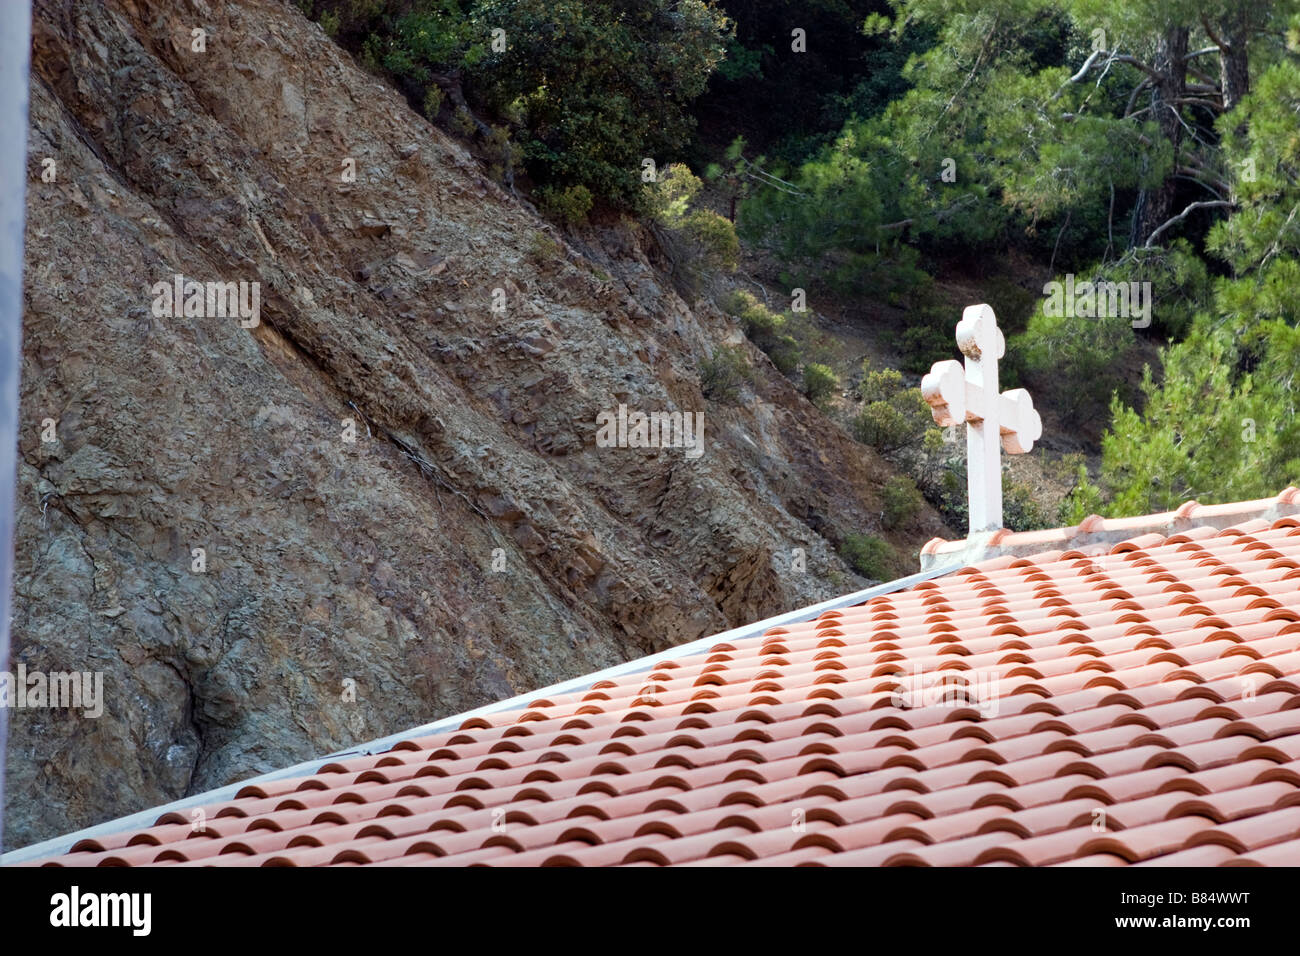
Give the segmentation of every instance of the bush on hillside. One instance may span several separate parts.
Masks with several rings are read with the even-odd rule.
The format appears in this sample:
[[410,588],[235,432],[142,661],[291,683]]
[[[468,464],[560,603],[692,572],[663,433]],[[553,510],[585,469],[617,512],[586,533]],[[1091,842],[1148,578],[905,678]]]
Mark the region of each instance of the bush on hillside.
[[1020,364],[1044,403],[1052,402],[1061,409],[1068,424],[1078,424],[1105,415],[1112,394],[1124,386],[1123,362],[1137,347],[1130,318],[1124,316],[1090,317],[1045,315],[1041,308],[1031,319],[1027,330],[1012,343]]
[[764,351],[783,374],[790,375],[798,368],[802,353],[799,344],[787,330],[788,316],[773,312],[761,303],[750,293],[744,290],[735,290],[724,300],[723,309],[739,320],[745,333],[757,347]]
[[804,391],[808,398],[816,404],[821,404],[839,388],[839,380],[832,370],[825,365],[817,363],[808,363],[804,368]]
[[584,185],[573,185],[561,188],[545,186],[537,190],[538,205],[541,212],[550,218],[572,226],[585,223],[593,205],[593,198],[590,191]]
[[874,401],[866,405],[853,421],[852,432],[856,439],[883,454],[891,454],[905,450],[920,450],[928,432],[934,428],[930,407],[921,396],[919,389],[900,389],[886,399]]
[[703,182],[683,164],[672,164],[659,172],[655,181],[645,185],[643,203],[650,217],[668,232],[667,241],[671,257],[690,271],[697,280],[717,271],[734,271],[739,262],[740,246],[734,227],[726,218],[709,209],[694,205]]
[[840,550],[841,556],[862,576],[872,580],[882,581],[889,580],[896,576],[900,567],[901,560],[895,548],[888,542],[878,537],[865,534],[850,533],[846,535]]
[[910,525],[921,511],[924,500],[916,484],[911,478],[902,475],[889,479],[882,492],[883,516],[884,527],[894,529]]
[[886,402],[904,388],[901,373],[896,369],[871,369],[868,363],[863,363],[863,377],[858,386],[857,391],[859,399],[867,403]]
[[[582,183],[596,195],[633,207],[641,198],[643,159],[662,160],[682,152],[694,125],[686,106],[703,91],[712,72],[721,61],[733,26],[717,6],[698,0],[479,0],[467,4],[479,54],[465,69],[472,88],[497,114],[518,116],[517,134],[531,175],[543,182],[562,186]],[[493,29],[505,30],[506,50],[497,51],[490,44]]]
[[752,380],[752,372],[743,349],[738,346],[720,346],[714,350],[711,357],[701,361],[699,370],[702,390],[706,397],[727,404],[733,404],[738,400],[741,387]]

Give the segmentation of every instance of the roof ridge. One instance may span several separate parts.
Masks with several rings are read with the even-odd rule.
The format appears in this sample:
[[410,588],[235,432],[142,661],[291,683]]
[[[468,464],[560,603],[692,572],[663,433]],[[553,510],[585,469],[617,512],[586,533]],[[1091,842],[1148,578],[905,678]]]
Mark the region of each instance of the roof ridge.
[[1112,547],[1153,533],[1165,537],[1199,527],[1212,527],[1221,533],[1253,521],[1273,522],[1300,514],[1300,489],[1290,485],[1275,497],[1210,505],[1204,505],[1193,499],[1185,502],[1175,510],[1133,517],[1111,518],[1092,513],[1076,525],[1018,533],[1004,528],[957,540],[934,538],[926,543],[919,554],[922,569],[955,562],[970,565],[990,559],[1009,556],[1016,557],[1058,550],[1063,551],[1077,550],[1103,554]]

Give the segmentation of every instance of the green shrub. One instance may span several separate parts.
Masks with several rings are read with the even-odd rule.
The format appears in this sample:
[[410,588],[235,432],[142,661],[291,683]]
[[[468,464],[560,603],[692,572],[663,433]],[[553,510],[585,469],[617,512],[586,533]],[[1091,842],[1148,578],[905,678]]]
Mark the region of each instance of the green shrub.
[[798,369],[802,354],[799,344],[792,335],[781,335],[776,337],[774,341],[765,346],[759,343],[776,367],[783,375],[790,376]]
[[528,256],[536,262],[543,264],[554,261],[562,257],[563,251],[561,245],[549,236],[540,231],[534,231],[530,240],[528,248]]
[[455,133],[466,138],[472,137],[478,130],[473,118],[465,107],[457,107],[452,114],[450,125]]
[[751,293],[743,290],[735,290],[724,300],[723,309],[739,319],[746,334],[754,344],[767,354],[779,371],[788,376],[797,370],[802,357],[802,350],[797,340],[787,332],[787,315],[773,312],[757,301]]
[[1041,308],[1030,320],[1027,331],[1016,338],[1012,349],[1020,354],[1020,364],[1045,401],[1053,401],[1062,409],[1069,424],[1076,424],[1103,416],[1113,393],[1124,385],[1124,361],[1137,346],[1129,318],[1122,316],[1091,317],[1069,316],[1048,316]]
[[426,91],[423,102],[423,111],[426,118],[432,122],[438,117],[444,98],[444,94],[440,87],[431,84]]
[[[1300,330],[1287,319],[1228,313],[1223,318],[1198,315],[1189,338],[1162,351],[1163,374],[1158,378],[1148,366],[1141,381],[1142,402],[1129,407],[1116,400],[1111,403],[1111,428],[1102,441],[1103,458],[1101,480],[1107,496],[1103,513],[1114,517],[1174,509],[1193,496],[1203,502],[1241,501],[1272,496],[1278,488],[1300,483],[1300,418],[1296,414],[1295,374],[1300,364]],[[1300,263],[1291,263],[1288,268],[1274,267],[1290,280],[1265,291],[1241,288],[1255,283],[1253,278],[1223,282],[1221,294],[1264,295],[1292,300],[1300,273]]]
[[734,226],[730,221],[710,209],[693,207],[693,203],[703,184],[684,164],[675,163],[660,171],[656,180],[644,186],[644,204],[652,219],[670,232],[676,258],[688,263],[688,267],[697,274],[713,270],[734,271],[739,262],[740,246]]
[[983,300],[994,309],[999,327],[1007,338],[1024,331],[1032,314],[1036,311],[1040,295],[1024,288],[1014,281],[1005,277],[994,277],[984,283],[982,289]]
[[[518,135],[533,179],[552,185],[583,184],[596,196],[632,206],[640,201],[642,158],[679,155],[694,126],[687,105],[704,90],[711,73],[723,57],[732,26],[721,9],[713,3],[656,0],[476,0],[470,17],[480,39],[466,71],[470,86],[499,116],[516,109],[523,125]],[[494,26],[507,29],[508,44],[503,52],[483,45]]]
[[784,334],[785,320],[781,314],[771,312],[762,306],[758,306],[752,310],[747,312],[740,316],[743,329],[748,336],[756,341],[767,339],[774,339],[779,335]]
[[923,374],[929,371],[934,363],[952,357],[956,347],[954,334],[955,324],[945,309],[930,307],[916,310],[909,314],[909,326],[903,331],[900,341],[904,369],[915,374]]
[[320,0],[310,3],[297,3],[304,15],[318,20],[327,35],[361,59],[364,65],[375,72],[388,73],[402,91],[411,97],[414,105],[420,104],[434,72],[441,72],[460,63],[472,35],[469,20],[456,0],[404,0],[400,2],[380,2],[376,0]]
[[[680,154],[695,125],[687,107],[706,87],[711,74],[723,58],[733,25],[717,4],[695,0],[341,0],[296,0],[298,6],[369,71],[386,76],[415,109],[436,115],[433,88],[463,84],[466,99],[511,122],[518,151],[536,183],[558,187],[584,185],[592,194],[632,208],[640,201],[641,158]],[[453,128],[468,138],[479,131],[477,124],[452,114]],[[491,31],[499,26],[508,32],[505,50],[492,49]],[[716,232],[716,225],[701,218],[694,225],[703,232]]]
[[897,392],[887,400],[870,402],[855,418],[852,429],[855,438],[884,454],[920,447],[932,426],[932,416],[928,405],[921,396],[919,389],[908,389]]
[[738,398],[740,389],[743,384],[752,380],[752,372],[743,349],[738,346],[722,346],[715,349],[711,357],[700,363],[700,379],[703,392],[707,398],[733,405]]
[[544,215],[561,221],[571,226],[585,223],[593,204],[592,193],[583,185],[573,185],[562,188],[550,187],[542,187],[537,192],[540,208]]
[[723,302],[723,309],[739,320],[746,334],[753,339],[761,335],[776,334],[784,327],[784,317],[779,314],[771,312],[767,307],[757,301],[753,294],[744,290],[733,290]]
[[674,163],[658,171],[654,181],[646,183],[643,189],[644,208],[652,218],[670,228],[679,228],[687,218],[694,200],[702,188],[702,181],[683,163]]
[[857,389],[858,395],[861,400],[868,403],[887,401],[903,388],[901,373],[895,369],[870,370],[869,360],[863,363],[863,377]]
[[482,148],[488,164],[489,176],[496,181],[510,184],[518,167],[518,151],[514,148],[508,127],[498,125],[490,127],[489,131],[482,136]]
[[924,500],[914,481],[906,476],[896,476],[887,482],[882,492],[883,514],[883,523],[886,528],[892,529],[907,526],[914,520],[921,510]]
[[682,226],[682,232],[688,237],[706,266],[727,271],[734,271],[739,264],[740,244],[733,224],[727,219],[714,211],[706,209],[696,209],[687,216]]
[[1051,526],[1055,523],[1049,520],[1047,512],[1034,498],[1032,489],[1029,485],[1018,482],[1009,482],[1004,485],[1004,526],[1015,532],[1038,530]]
[[809,399],[815,403],[820,404],[837,390],[840,384],[838,378],[830,368],[825,365],[817,363],[810,363],[804,366],[804,390]]
[[745,289],[733,289],[723,298],[720,304],[721,308],[730,315],[737,318],[742,318],[752,308],[759,305],[754,295]]
[[898,553],[887,541],[871,535],[850,533],[845,535],[843,544],[840,550],[841,556],[860,574],[868,579],[882,581],[892,579],[898,571],[900,560]]
[[909,443],[912,437],[909,424],[904,416],[889,402],[879,401],[868,404],[853,421],[853,434],[858,441],[874,448],[881,453],[887,453],[901,449]]
[[1058,523],[1063,526],[1071,526],[1079,524],[1085,518],[1093,514],[1102,514],[1104,498],[1101,488],[1091,482],[1086,464],[1079,464],[1074,485],[1062,501],[1058,514]]

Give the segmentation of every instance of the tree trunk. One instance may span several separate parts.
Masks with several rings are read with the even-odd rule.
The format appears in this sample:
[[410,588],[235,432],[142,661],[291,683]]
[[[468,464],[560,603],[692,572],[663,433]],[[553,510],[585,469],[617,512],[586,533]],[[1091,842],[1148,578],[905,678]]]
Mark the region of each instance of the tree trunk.
[[1225,110],[1230,110],[1249,92],[1249,75],[1247,50],[1250,31],[1246,7],[1242,6],[1225,17],[1219,25],[1221,79]]
[[[1163,138],[1171,144],[1176,158],[1180,148],[1183,132],[1178,103],[1185,96],[1186,78],[1186,60],[1188,49],[1188,29],[1184,27],[1172,27],[1160,38],[1153,67],[1160,76],[1153,82],[1152,103],[1152,116],[1160,128]],[[1136,243],[1143,243],[1150,234],[1173,215],[1176,196],[1177,182],[1172,173],[1159,185],[1145,191],[1139,200]]]

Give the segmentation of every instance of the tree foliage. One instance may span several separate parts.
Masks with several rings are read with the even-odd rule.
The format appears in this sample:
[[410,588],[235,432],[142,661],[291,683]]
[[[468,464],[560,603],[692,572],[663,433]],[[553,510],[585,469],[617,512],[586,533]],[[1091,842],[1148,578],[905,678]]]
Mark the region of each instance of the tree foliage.
[[1300,369],[1300,310],[1293,292],[1300,277],[1300,230],[1295,222],[1300,205],[1300,152],[1293,119],[1300,107],[1300,65],[1289,59],[1268,69],[1236,110],[1223,118],[1225,168],[1232,171],[1237,210],[1211,230],[1208,244],[1230,271],[1214,280],[1207,307],[1196,315],[1189,336],[1165,349],[1161,378],[1147,370],[1140,409],[1115,402],[1112,428],[1103,443],[1102,491],[1109,493],[1111,513],[1133,513],[1177,507],[1184,500],[1216,501],[1270,496],[1300,479],[1300,427],[1296,418],[1296,376]]
[[[1300,279],[1300,140],[1294,128],[1300,109],[1300,27],[1295,0],[1139,0],[1119,6],[1100,0],[892,0],[892,18],[867,17],[865,30],[910,51],[888,103],[849,116],[838,133],[798,164],[768,167],[777,182],[756,184],[740,211],[741,234],[765,245],[801,275],[908,308],[900,342],[909,370],[924,370],[923,352],[942,359],[950,324],[935,320],[930,276],[957,263],[1016,256],[1060,282],[1137,284],[1150,289],[1151,313],[1052,311],[1045,289],[1023,332],[1010,337],[1008,369],[1062,410],[1070,425],[1111,417],[1098,483],[1083,479],[1071,500],[1126,514],[1168,507],[1194,496],[1207,501],[1271,494],[1300,477],[1293,386],[1300,350],[1295,280]],[[902,428],[898,410],[879,400],[867,403],[856,426],[860,436],[889,446]],[[1136,381],[1141,338],[1164,342],[1160,363]]]
[[[509,129],[519,156],[507,148],[501,174],[509,179],[514,161],[523,165],[537,183],[559,190],[579,185],[605,200],[632,206],[640,199],[642,160],[648,158],[665,165],[684,151],[695,124],[689,108],[723,58],[733,25],[711,0],[298,0],[299,7],[322,23],[338,43],[353,52],[367,68],[389,75],[416,108],[435,115],[446,107],[472,131],[489,138],[496,129]],[[470,113],[485,113],[498,127]]]
[[478,35],[488,36],[493,28],[505,30],[506,49],[498,53],[490,48],[469,70],[476,90],[494,111],[514,117],[529,166],[540,178],[562,184],[580,183],[599,194],[629,203],[639,198],[643,158],[664,164],[684,149],[694,124],[687,107],[704,89],[710,74],[723,59],[731,22],[713,5],[702,0],[476,0],[470,20]]

